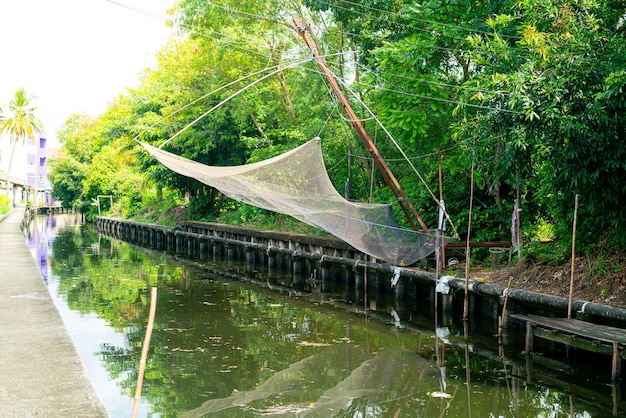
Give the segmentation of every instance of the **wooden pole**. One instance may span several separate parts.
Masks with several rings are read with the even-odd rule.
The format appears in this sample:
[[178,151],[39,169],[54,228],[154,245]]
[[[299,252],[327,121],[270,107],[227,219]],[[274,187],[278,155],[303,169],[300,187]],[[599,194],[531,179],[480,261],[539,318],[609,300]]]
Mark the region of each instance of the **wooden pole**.
[[[439,198],[440,206],[443,199],[442,169],[441,156],[441,149],[439,149],[438,161],[439,181]],[[441,259],[442,259],[444,263],[444,268],[445,266],[445,261],[446,259],[445,252],[444,235],[445,233],[442,229],[441,239],[442,237],[441,246]],[[442,224],[445,222],[443,220]]]
[[151,298],[149,315],[147,327],[140,360],[138,379],[135,394],[132,414],[132,418],[137,416],[142,389],[143,379],[145,371],[146,360],[147,358],[156,310],[157,291],[157,287],[152,287],[151,292]]
[[571,258],[571,269],[570,286],[568,308],[568,319],[571,319],[571,314],[573,291],[574,282],[575,260],[575,250],[576,232],[577,216],[578,206],[579,194],[575,194],[575,203],[573,225],[572,247]]
[[427,227],[406,195],[398,181],[391,171],[386,162],[373,142],[351,107],[348,101],[339,87],[331,71],[329,70],[315,45],[308,38],[304,27],[298,19],[294,17],[293,21],[300,36],[312,52],[313,56],[347,114],[361,139],[372,156],[374,161],[386,183],[390,188],[401,207],[409,223],[414,231],[420,230],[413,219],[416,219],[424,232],[432,239],[432,235]]
[[[441,247],[437,241],[436,243],[435,251],[436,259],[436,273],[435,277],[434,298],[434,313],[435,327],[438,327],[438,298],[437,285],[439,282],[440,277],[441,251]],[[437,240],[438,242],[441,236],[441,232],[439,229],[437,232]]]
[[368,300],[368,267],[369,266],[365,265],[364,270],[364,311],[366,312],[366,316],[367,318]]
[[501,317],[499,321],[498,339],[502,338],[503,329],[506,319],[507,311],[506,313],[507,308],[509,293],[511,286],[512,281],[512,277],[510,277],[508,283],[506,290],[506,293]]
[[518,170],[516,177],[516,229],[517,240],[518,264],[521,262],[522,256],[522,244],[523,240],[521,234],[521,217],[522,213],[521,204],[520,178],[519,171]]
[[469,325],[467,321],[463,322],[464,332],[464,346],[465,360],[466,384],[467,398],[468,402],[467,404],[468,416],[471,417],[472,413],[471,404],[472,406],[471,397],[472,390],[471,385],[471,370],[470,359],[469,346],[470,348],[469,339]]
[[467,320],[468,316],[469,306],[469,271],[471,250],[470,243],[470,238],[472,215],[473,208],[474,186],[474,165],[472,162],[471,172],[470,183],[471,181],[470,190],[470,202],[469,207],[468,226],[466,244],[466,255],[465,278],[465,288],[464,305],[463,320]]

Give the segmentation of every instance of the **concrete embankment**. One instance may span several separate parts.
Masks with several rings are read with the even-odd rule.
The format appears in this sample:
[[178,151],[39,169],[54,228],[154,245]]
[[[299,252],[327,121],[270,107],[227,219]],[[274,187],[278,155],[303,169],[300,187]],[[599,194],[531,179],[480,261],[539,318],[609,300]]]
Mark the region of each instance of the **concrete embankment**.
[[[174,228],[106,217],[97,217],[96,226],[101,233],[145,247],[176,252],[191,258],[222,257],[228,259],[237,258],[232,249],[237,247],[244,248],[246,262],[265,264],[270,270],[275,255],[280,254],[296,260],[309,260],[311,264],[308,270],[297,262],[287,263],[285,267],[294,274],[303,274],[308,277],[312,274],[312,269],[316,269],[318,278],[324,279],[329,264],[334,264],[349,267],[354,274],[361,273],[367,268],[370,275],[370,285],[374,283],[372,273],[378,273],[385,284],[387,292],[393,292],[399,297],[415,297],[416,290],[409,296],[405,290],[411,285],[415,290],[417,284],[429,287],[428,292],[421,292],[421,297],[431,297],[437,283],[435,274],[429,271],[407,268],[400,268],[384,263],[368,261],[368,257],[334,237],[315,237],[280,231],[267,231],[236,226],[202,222],[186,222]],[[569,299],[513,288],[509,290],[502,286],[470,280],[467,287],[472,306],[470,311],[494,319],[493,326],[497,330],[497,320],[503,313],[504,301],[508,294],[507,313],[519,313],[561,317],[567,315]],[[586,301],[572,300],[572,311],[577,319],[625,328],[626,324],[626,310]],[[448,295],[442,296],[445,307],[452,309],[452,300],[462,300],[466,285],[463,279],[448,277],[445,281],[452,291]],[[392,277],[398,282],[393,290],[389,284]],[[453,293],[459,296],[453,299]]]
[[50,295],[35,261],[19,228],[24,209],[18,207],[0,222],[0,390],[0,417],[107,417],[107,413],[91,382]]

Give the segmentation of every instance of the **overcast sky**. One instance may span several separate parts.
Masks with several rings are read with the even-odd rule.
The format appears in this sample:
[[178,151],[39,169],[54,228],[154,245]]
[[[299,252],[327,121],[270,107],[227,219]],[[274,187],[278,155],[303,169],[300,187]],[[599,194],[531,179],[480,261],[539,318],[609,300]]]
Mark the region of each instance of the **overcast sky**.
[[[54,140],[56,132],[71,114],[86,112],[95,116],[101,114],[118,94],[125,92],[126,87],[136,85],[142,70],[155,64],[155,55],[171,33],[165,22],[167,8],[172,7],[173,0],[0,0],[0,106],[6,113],[10,100],[18,87],[24,87],[29,94],[36,97],[37,114],[42,121],[48,138]],[[154,17],[130,9],[142,10],[158,16]]]

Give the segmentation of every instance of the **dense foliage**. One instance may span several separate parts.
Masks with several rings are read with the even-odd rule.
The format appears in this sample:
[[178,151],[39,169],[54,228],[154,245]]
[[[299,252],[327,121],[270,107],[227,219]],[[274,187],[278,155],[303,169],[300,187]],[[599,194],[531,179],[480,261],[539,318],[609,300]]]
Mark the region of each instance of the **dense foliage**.
[[5,195],[0,195],[0,215],[4,215],[10,212],[11,209],[10,204],[11,203],[9,198]]
[[[66,204],[96,213],[91,203],[99,195],[114,195],[117,213],[127,217],[149,215],[152,221],[172,207],[186,206],[189,218],[252,223],[275,215],[228,200],[215,190],[169,171],[144,153],[133,138],[159,145],[180,155],[211,165],[232,165],[261,160],[293,148],[318,135],[322,137],[328,172],[339,191],[356,200],[396,203],[351,126],[299,35],[293,17],[306,24],[307,35],[313,39],[413,204],[429,226],[436,227],[440,171],[442,196],[460,235],[467,231],[471,173],[474,169],[475,183],[471,238],[478,240],[510,240],[513,205],[517,198],[523,210],[523,229],[526,240],[542,235],[569,243],[576,194],[580,195],[578,243],[589,250],[603,237],[619,248],[626,249],[626,89],[626,29],[624,0],[432,1],[427,2],[359,0],[285,2],[181,0],[172,11],[172,23],[180,33],[163,46],[156,67],[146,72],[138,87],[119,97],[107,112],[94,119],[74,115],[60,135],[66,152],[53,166],[54,193]],[[403,213],[394,205],[400,223]]]

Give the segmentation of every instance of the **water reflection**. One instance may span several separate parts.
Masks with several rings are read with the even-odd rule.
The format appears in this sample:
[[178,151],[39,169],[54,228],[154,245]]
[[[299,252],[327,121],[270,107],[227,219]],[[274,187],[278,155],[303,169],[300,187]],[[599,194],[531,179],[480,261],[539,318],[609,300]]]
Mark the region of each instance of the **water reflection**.
[[250,277],[248,266],[232,262],[188,262],[160,252],[147,251],[99,235],[89,226],[81,226],[66,215],[38,218],[47,228],[36,233],[46,237],[46,262],[50,290],[95,384],[112,417],[130,416],[149,305],[150,287],[159,287],[156,319],[143,385],[143,416],[181,417],[252,417],[272,415],[312,417],[346,416],[359,417],[395,416],[399,417],[480,416],[526,417],[533,416],[614,416],[614,403],[608,395],[595,401],[599,392],[589,390],[588,396],[571,394],[574,387],[554,382],[551,387],[526,381],[524,357],[494,345],[493,339],[469,335],[468,327],[435,327],[430,319],[416,317],[417,305],[411,309],[373,294],[370,298],[334,283],[314,292],[295,292],[289,289],[289,280],[274,272],[274,279]]

